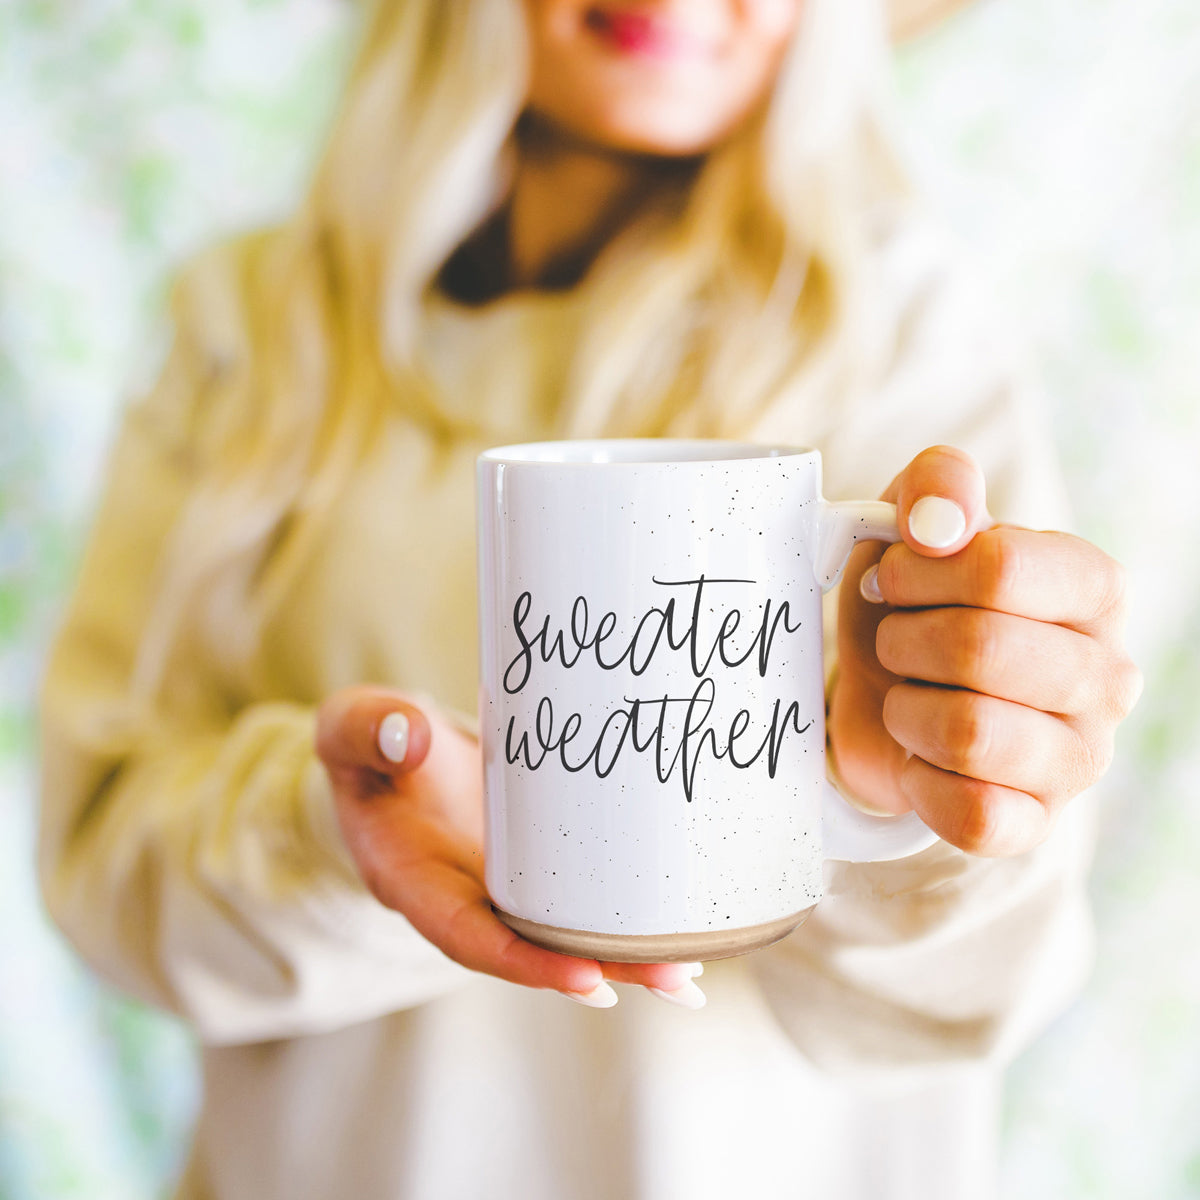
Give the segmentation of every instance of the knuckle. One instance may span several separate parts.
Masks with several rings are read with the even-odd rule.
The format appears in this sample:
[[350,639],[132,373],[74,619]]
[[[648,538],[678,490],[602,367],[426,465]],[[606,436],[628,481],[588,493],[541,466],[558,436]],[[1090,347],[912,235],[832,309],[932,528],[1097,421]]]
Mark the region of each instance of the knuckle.
[[957,673],[962,677],[964,685],[974,687],[985,684],[995,679],[1002,655],[999,633],[989,613],[980,609],[963,609],[957,618],[958,630],[954,643]]
[[1112,614],[1119,618],[1123,618],[1128,609],[1129,582],[1127,569],[1121,564],[1112,558],[1105,556],[1105,569],[1099,573],[1098,585],[1100,593],[1099,598],[1099,608],[1101,612]]
[[1106,773],[1111,766],[1115,756],[1115,739],[1111,731],[1102,737],[1093,753],[1091,763],[1093,774],[1092,783]]
[[528,945],[516,933],[506,938],[498,950],[495,962],[489,972],[512,982],[525,982],[521,977],[528,949]]
[[964,775],[974,775],[987,760],[993,737],[993,723],[982,697],[968,692],[953,696],[944,720],[943,746],[949,769]]
[[1110,652],[1093,640],[1089,640],[1090,651],[1077,669],[1060,677],[1059,685],[1062,690],[1062,713],[1069,716],[1090,717],[1117,724],[1130,714],[1140,698],[1144,684],[1142,672],[1124,652]]
[[886,616],[880,623],[876,631],[876,657],[883,668],[898,674],[903,674],[905,665],[904,644],[904,614],[897,613]]
[[906,574],[904,570],[904,555],[900,552],[904,547],[899,543],[886,549],[877,565],[877,582],[882,592],[894,602],[902,602],[905,594]]
[[1115,754],[1115,741],[1113,730],[1093,731],[1079,737],[1079,762],[1072,792],[1076,794],[1097,782],[1107,771],[1111,765]]
[[314,740],[316,753],[325,763],[333,763],[337,761],[338,737],[336,725],[333,715],[323,705],[319,712]]
[[375,800],[400,794],[399,786],[394,778],[386,773],[366,768],[359,768],[354,773],[356,791],[359,799],[365,801]]
[[1056,787],[1053,792],[1062,799],[1072,796],[1092,785],[1106,770],[1111,760],[1114,740],[1112,728],[1098,719],[1077,720],[1064,722],[1070,742],[1060,747],[1052,762],[1056,769]]
[[1144,677],[1141,671],[1133,661],[1127,657],[1122,657],[1113,673],[1113,681],[1115,697],[1115,712],[1118,720],[1123,720],[1131,713],[1138,702],[1144,689]]
[[330,763],[343,762],[353,756],[353,746],[350,734],[356,715],[357,691],[352,687],[346,687],[332,693],[322,702],[318,711],[315,745],[319,757]]
[[1076,662],[1072,668],[1062,670],[1057,677],[1058,697],[1057,712],[1069,716],[1080,716],[1095,711],[1103,702],[1101,681],[1107,676],[1108,664],[1099,647],[1089,640],[1081,662]]
[[911,462],[909,470],[917,472],[944,468],[947,458],[969,467],[982,475],[982,471],[973,455],[957,446],[942,443],[929,446],[918,453]]
[[950,840],[960,849],[967,853],[977,855],[987,855],[997,842],[1000,822],[999,808],[993,788],[985,785],[963,787],[961,801],[957,811],[958,818]]
[[472,913],[470,903],[465,901],[457,904],[444,914],[439,928],[431,939],[446,956],[468,969],[485,971],[490,974],[496,973],[496,962],[482,952],[476,938],[472,936]]
[[1086,669],[1077,673],[1063,683],[1065,691],[1062,712],[1073,717],[1091,716],[1115,726],[1129,716],[1141,695],[1144,683],[1141,671],[1127,656],[1121,655],[1115,659],[1097,650]]
[[1019,542],[1004,527],[983,532],[976,537],[977,550],[977,576],[975,582],[977,594],[985,607],[1003,611],[1013,611],[1020,586],[1023,567]]
[[1060,695],[1058,712],[1071,716],[1079,716],[1094,710],[1098,700],[1096,677],[1090,671],[1068,673],[1059,678]]

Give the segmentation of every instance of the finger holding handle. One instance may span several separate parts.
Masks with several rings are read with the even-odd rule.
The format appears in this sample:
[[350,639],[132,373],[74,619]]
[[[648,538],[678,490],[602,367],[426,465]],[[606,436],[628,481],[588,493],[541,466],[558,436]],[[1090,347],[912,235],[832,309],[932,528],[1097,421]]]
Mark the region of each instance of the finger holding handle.
[[[885,544],[901,540],[921,554],[933,557],[951,556],[968,543],[975,530],[989,524],[982,473],[972,457],[952,447],[934,447],[922,453],[895,479],[880,502],[829,505],[824,518],[833,536],[825,536],[817,572],[826,586],[835,581],[855,542],[873,543],[856,552],[860,560],[881,557]],[[938,838],[904,803],[881,806],[903,816],[872,816],[851,807],[832,787],[823,796],[824,845],[827,857],[852,861],[878,861],[911,855],[933,844]],[[861,613],[862,601],[880,603],[874,564],[865,571],[851,572],[851,580],[861,577],[860,596],[849,601],[861,611],[853,626],[863,632],[859,642],[867,642],[879,620],[871,613]],[[876,745],[883,745],[885,761],[895,764],[896,754],[880,724],[873,731]]]
[[927,557],[946,557],[962,549],[975,533],[994,524],[986,506],[984,474],[976,460],[966,452],[950,446],[938,446],[922,451],[894,481],[888,492],[894,491],[901,531],[909,548]]
[[899,538],[903,544],[889,549],[873,541],[855,547],[846,569],[846,584],[840,590],[838,624],[838,679],[831,696],[828,727],[832,759],[838,775],[851,794],[873,810],[900,814],[913,807],[901,780],[909,756],[887,731],[883,719],[884,700],[889,690],[904,681],[881,666],[877,653],[877,628],[889,611],[878,585],[878,564],[885,553],[914,555],[926,560],[951,558],[968,545],[975,533],[994,525],[986,505],[985,481],[981,468],[969,454],[954,447],[936,446],[922,452],[894,479],[881,498],[895,504]]
[[[976,533],[995,524],[987,511],[984,476],[977,462],[966,452],[953,447],[937,446],[920,453],[891,484],[883,497],[896,503],[899,534],[909,548],[922,557],[933,558],[949,557],[965,547]],[[877,579],[877,565],[881,549],[863,571],[851,570],[849,577],[857,580],[863,598],[876,605],[883,602]]]

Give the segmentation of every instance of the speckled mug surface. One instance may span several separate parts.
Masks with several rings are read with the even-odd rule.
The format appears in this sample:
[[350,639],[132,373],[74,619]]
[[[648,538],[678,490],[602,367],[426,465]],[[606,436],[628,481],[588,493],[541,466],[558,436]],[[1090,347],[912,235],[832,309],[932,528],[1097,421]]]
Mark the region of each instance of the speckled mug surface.
[[777,939],[799,924],[820,898],[824,858],[883,859],[915,851],[934,839],[915,818],[868,818],[832,794],[826,781],[821,601],[857,540],[897,538],[894,508],[878,502],[833,505],[820,498],[820,455],[798,448],[703,440],[624,439],[540,443],[492,448],[477,465],[480,651],[480,735],[484,761],[486,882],[497,913],[524,937],[557,950],[617,961],[667,961],[738,954]]

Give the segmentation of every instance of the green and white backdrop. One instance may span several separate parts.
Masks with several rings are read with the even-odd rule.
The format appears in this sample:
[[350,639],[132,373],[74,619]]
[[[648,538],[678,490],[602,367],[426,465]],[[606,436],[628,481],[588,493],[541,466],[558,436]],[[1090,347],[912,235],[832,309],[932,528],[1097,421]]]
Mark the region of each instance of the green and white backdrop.
[[[1020,319],[1055,406],[1054,417],[1083,532],[1132,568],[1135,602],[1132,645],[1149,683],[1104,786],[1105,829],[1092,889],[1100,928],[1099,962],[1089,990],[1014,1067],[1005,1106],[1004,1200],[1180,1200],[1200,1197],[1200,786],[1200,511],[1192,489],[1200,478],[1200,11],[1195,0],[986,0],[900,53],[896,69],[901,123],[917,173],[947,221],[971,244],[1001,303]],[[180,1026],[98,986],[48,925],[38,903],[32,869],[34,811],[32,696],[41,656],[73,571],[116,409],[154,371],[164,336],[162,297],[172,266],[201,243],[283,212],[298,191],[334,99],[350,46],[352,6],[331,0],[0,0],[0,1199],[5,1200],[124,1200],[168,1194],[198,1097],[192,1044]]]

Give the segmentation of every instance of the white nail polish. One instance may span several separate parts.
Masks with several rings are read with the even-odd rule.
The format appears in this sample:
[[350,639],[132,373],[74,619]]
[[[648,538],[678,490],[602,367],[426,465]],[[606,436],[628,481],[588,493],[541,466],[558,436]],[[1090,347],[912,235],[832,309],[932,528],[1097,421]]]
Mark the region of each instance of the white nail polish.
[[690,980],[681,987],[671,991],[655,988],[646,988],[650,993],[667,1002],[693,1010],[697,1010],[705,1006],[706,998],[704,994],[694,981]]
[[700,962],[687,964],[690,973],[693,978],[700,976],[704,973],[704,965]]
[[379,749],[383,756],[391,762],[398,764],[403,762],[407,752],[409,733],[409,721],[403,713],[395,712],[387,714],[381,723],[377,738]]
[[859,588],[860,595],[869,602],[875,604],[884,603],[884,597],[878,585],[878,565],[873,565],[861,576]]
[[914,539],[929,548],[944,549],[958,541],[966,530],[966,518],[962,508],[950,499],[939,496],[926,496],[918,500],[911,508],[908,518],[909,530]]
[[603,981],[590,992],[586,993],[579,993],[564,991],[560,994],[582,1005],[595,1008],[610,1008],[618,1003],[618,995],[607,981]]

